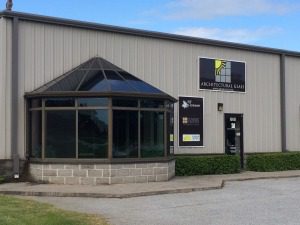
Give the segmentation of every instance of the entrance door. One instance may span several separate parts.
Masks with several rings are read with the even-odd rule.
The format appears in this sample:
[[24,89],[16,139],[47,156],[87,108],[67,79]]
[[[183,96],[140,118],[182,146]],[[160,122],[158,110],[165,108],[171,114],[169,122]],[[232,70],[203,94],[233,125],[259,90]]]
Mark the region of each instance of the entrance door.
[[240,154],[241,168],[245,167],[243,162],[244,158],[243,143],[243,115],[241,114],[225,114],[225,153],[231,155],[236,154]]

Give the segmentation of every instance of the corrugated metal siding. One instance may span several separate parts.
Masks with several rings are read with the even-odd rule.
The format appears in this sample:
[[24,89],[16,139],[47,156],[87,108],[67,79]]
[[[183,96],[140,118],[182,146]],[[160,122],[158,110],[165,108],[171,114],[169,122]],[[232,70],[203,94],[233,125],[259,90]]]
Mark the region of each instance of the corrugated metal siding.
[[[94,31],[67,27],[27,22],[20,22],[20,88],[19,105],[20,109],[24,108],[24,101],[23,96],[24,92],[29,92],[94,56],[100,56],[159,88],[176,97],[180,95],[205,97],[204,128],[204,148],[186,148],[176,149],[176,153],[224,153],[224,114],[217,111],[217,102],[224,102],[224,113],[244,113],[244,144],[246,152],[281,151],[280,128],[279,56],[275,55],[223,48],[141,37]],[[247,93],[231,93],[202,91],[198,91],[198,56],[228,59],[247,62]],[[24,131],[24,112],[20,111],[19,116],[21,133]],[[19,137],[19,148],[24,150],[24,132]],[[176,104],[175,118],[178,117]],[[177,133],[177,122],[175,126]]]
[[300,151],[300,90],[299,86],[300,82],[300,77],[299,73],[300,69],[300,62],[299,58],[291,57],[287,57],[286,60],[286,115],[287,143],[287,150],[294,151]]
[[11,159],[10,143],[11,144],[10,136],[10,132],[11,108],[10,109],[11,101],[11,92],[10,94],[11,77],[11,22],[1,17],[0,22],[0,119],[0,159]]

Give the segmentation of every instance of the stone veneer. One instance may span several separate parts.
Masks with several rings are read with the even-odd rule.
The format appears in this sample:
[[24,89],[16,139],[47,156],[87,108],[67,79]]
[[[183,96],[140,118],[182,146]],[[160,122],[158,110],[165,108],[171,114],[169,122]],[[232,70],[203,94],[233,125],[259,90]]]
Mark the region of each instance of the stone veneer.
[[32,179],[37,182],[42,182],[58,184],[69,184],[73,185],[77,184],[88,185],[111,184],[130,183],[142,183],[163,181],[167,181],[175,176],[175,159],[167,162],[151,163],[104,164],[67,164],[41,163],[43,164],[35,163],[30,163],[29,168],[29,173]]

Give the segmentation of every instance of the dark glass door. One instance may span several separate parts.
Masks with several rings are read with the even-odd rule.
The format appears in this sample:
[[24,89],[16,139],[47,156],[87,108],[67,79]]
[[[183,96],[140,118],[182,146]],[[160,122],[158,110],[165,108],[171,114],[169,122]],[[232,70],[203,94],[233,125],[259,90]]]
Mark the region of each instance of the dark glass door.
[[243,146],[243,115],[241,114],[225,114],[225,153],[231,155],[236,154],[240,155],[241,167],[242,169],[243,167],[243,161],[244,157]]

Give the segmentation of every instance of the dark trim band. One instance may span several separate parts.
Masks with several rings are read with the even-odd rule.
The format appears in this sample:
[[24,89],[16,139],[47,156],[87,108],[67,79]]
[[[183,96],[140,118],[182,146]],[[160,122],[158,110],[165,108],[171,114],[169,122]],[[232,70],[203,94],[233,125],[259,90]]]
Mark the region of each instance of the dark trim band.
[[169,100],[173,102],[177,102],[177,99],[173,98],[172,96],[159,94],[153,94],[129,93],[129,94],[121,92],[111,92],[107,93],[103,92],[84,92],[86,91],[78,92],[70,92],[64,91],[66,92],[57,92],[37,93],[25,93],[25,98],[29,99],[30,98],[54,97],[117,97],[121,98],[125,97],[138,98],[145,98],[158,99],[162,99]]
[[33,163],[50,163],[59,164],[63,163],[72,164],[98,164],[96,163],[103,164],[118,164],[123,163],[121,164],[132,163],[151,163],[156,162],[154,163],[164,162],[168,162],[173,160],[176,158],[173,156],[168,156],[166,157],[146,158],[130,158],[114,159],[114,158],[110,160],[111,159],[57,159],[59,158],[51,159],[44,159],[30,158],[29,161]]

